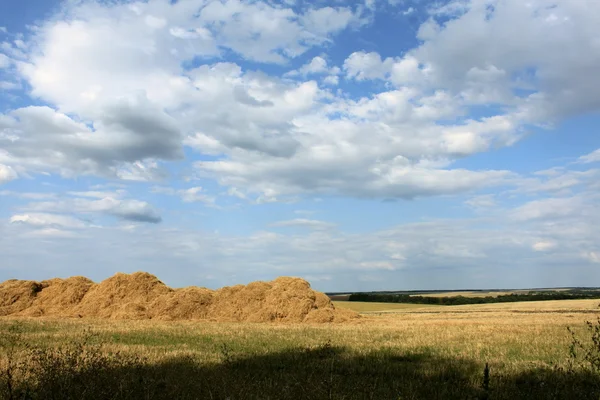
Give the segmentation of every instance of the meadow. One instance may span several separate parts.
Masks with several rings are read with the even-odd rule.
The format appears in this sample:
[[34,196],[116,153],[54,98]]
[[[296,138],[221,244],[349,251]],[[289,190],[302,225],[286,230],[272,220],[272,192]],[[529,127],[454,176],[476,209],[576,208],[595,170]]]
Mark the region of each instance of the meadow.
[[[570,356],[571,336],[566,327],[571,327],[583,344],[591,341],[584,321],[594,321],[599,313],[598,301],[573,300],[548,302],[423,307],[369,304],[360,320],[338,324],[297,324],[131,321],[0,317],[1,367],[0,397],[10,399],[109,399],[465,399],[598,399],[600,395],[600,375],[587,360]],[[337,307],[362,307],[355,303],[336,303]]]

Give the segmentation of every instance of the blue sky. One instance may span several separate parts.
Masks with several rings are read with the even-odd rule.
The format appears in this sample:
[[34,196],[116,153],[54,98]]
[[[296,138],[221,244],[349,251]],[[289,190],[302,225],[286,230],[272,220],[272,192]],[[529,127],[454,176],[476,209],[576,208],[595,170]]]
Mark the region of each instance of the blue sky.
[[383,0],[317,2],[297,1],[43,1],[8,2],[0,16],[0,280],[84,275],[98,281],[118,272],[149,271],[173,286],[199,285],[212,288],[287,275],[305,277],[316,289],[330,291],[357,290],[583,286],[600,286],[600,215],[596,212],[600,195],[600,81],[596,75],[600,59],[600,6],[596,1],[544,0],[473,0],[433,1]]

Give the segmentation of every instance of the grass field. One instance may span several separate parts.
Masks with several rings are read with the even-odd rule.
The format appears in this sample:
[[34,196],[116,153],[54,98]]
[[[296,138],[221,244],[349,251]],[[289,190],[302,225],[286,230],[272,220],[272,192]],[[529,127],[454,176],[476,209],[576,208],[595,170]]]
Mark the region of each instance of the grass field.
[[[1,367],[3,372],[0,394],[7,398],[6,374],[8,359],[12,362],[14,394],[28,385],[29,397],[16,398],[49,399],[53,398],[178,399],[596,399],[600,397],[600,376],[585,369],[567,370],[571,339],[566,327],[570,325],[583,340],[585,320],[595,320],[598,310],[597,300],[566,301],[441,307],[397,308],[381,315],[366,315],[355,323],[332,325],[282,325],[239,323],[65,320],[0,318]],[[489,383],[484,385],[484,366],[489,363]],[[85,331],[93,332],[86,344],[79,344]],[[15,322],[22,333],[13,333]]]

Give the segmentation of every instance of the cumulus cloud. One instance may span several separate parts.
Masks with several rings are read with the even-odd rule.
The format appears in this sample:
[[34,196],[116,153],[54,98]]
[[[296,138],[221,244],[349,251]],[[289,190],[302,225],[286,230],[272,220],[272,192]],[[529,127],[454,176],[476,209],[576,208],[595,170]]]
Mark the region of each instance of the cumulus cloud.
[[339,67],[333,66],[329,66],[327,59],[323,56],[315,56],[312,60],[298,69],[297,70],[293,70],[285,74],[285,76],[297,76],[299,75],[305,77],[309,75],[329,75],[324,78],[324,82],[336,78],[341,71]]
[[[75,3],[66,7],[64,13],[40,25],[31,39],[23,43],[25,58],[18,63],[21,76],[31,85],[32,94],[50,103],[53,107],[28,107],[11,111],[0,120],[1,164],[10,165],[19,176],[34,172],[51,172],[69,176],[89,174],[139,181],[162,180],[168,175],[162,163],[183,158],[185,145],[210,158],[195,163],[197,175],[213,179],[244,197],[265,201],[284,200],[288,195],[330,193],[361,197],[390,197],[409,198],[461,192],[505,182],[508,171],[474,171],[452,167],[457,159],[517,143],[529,125],[595,109],[599,91],[579,81],[588,77],[593,81],[591,65],[597,65],[593,42],[573,39],[585,36],[585,27],[595,25],[595,13],[584,13],[579,5],[560,0],[552,10],[536,3],[529,8],[518,1],[501,2],[492,11],[476,1],[430,9],[432,18],[419,29],[421,44],[401,56],[382,58],[378,53],[359,51],[349,54],[343,66],[347,80],[384,80],[390,85],[383,91],[356,97],[323,88],[309,77],[318,76],[322,85],[338,85],[340,71],[329,64],[325,55],[315,56],[295,72],[298,79],[288,80],[245,69],[233,62],[214,62],[227,48],[252,61],[279,63],[297,57],[313,47],[324,46],[338,31],[362,24],[359,8],[339,7],[290,8],[261,2],[223,1],[208,4],[195,0],[187,2],[157,2],[129,4]],[[468,118],[470,106],[501,105],[493,115]],[[555,39],[564,44],[579,57],[558,57],[550,45]],[[497,32],[504,32],[505,40],[491,40]],[[42,151],[32,151],[32,143],[41,144]]]
[[6,126],[4,130],[10,133],[14,140],[4,140],[3,146],[5,150],[0,156],[0,160],[10,161],[17,167],[24,171],[45,172],[57,172],[63,175],[94,174],[109,176],[115,176],[124,163],[131,163],[148,158],[177,159],[183,155],[179,130],[172,118],[151,106],[144,97],[116,103],[105,109],[91,127],[51,108],[44,106],[31,106],[15,110],[5,116]]
[[[441,12],[452,19],[441,26],[436,22],[421,31],[419,36],[425,43],[410,53],[421,62],[431,66],[431,81],[438,85],[454,90],[462,90],[468,74],[474,68],[485,69],[496,75],[494,87],[505,85],[513,89],[528,89],[533,93],[520,96],[513,94],[512,99],[530,121],[539,122],[597,110],[600,104],[593,66],[600,61],[597,41],[588,37],[589,29],[600,22],[598,14],[589,12],[592,3],[563,0],[541,1],[530,3],[512,0],[495,3],[490,7],[487,1],[453,2],[441,8]],[[478,80],[483,84],[489,84],[484,74]],[[499,97],[497,101],[511,104],[508,100]],[[567,53],[553,51],[557,48],[564,48]],[[577,39],[583,37],[590,38],[585,40]]]
[[84,197],[78,197],[65,199],[54,201],[47,201],[33,202],[20,207],[28,212],[57,213],[77,213],[85,215],[103,214],[129,221],[153,223],[158,223],[163,220],[156,209],[154,209],[148,202],[132,199],[122,199],[111,196],[102,197],[98,196],[87,196],[90,197],[97,197],[97,199],[91,199]]

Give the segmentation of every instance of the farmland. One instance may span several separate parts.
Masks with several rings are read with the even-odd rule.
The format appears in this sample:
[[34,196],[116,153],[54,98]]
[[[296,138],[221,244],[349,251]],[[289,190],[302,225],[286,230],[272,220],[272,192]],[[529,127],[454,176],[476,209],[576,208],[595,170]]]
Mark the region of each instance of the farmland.
[[[13,392],[24,387],[25,377],[34,385],[32,398],[47,398],[58,390],[67,398],[97,398],[108,392],[112,398],[285,399],[479,399],[558,398],[597,399],[600,394],[600,378],[583,364],[568,371],[571,337],[566,327],[572,327],[581,340],[585,339],[584,321],[597,318],[598,300],[563,300],[559,301],[455,306],[435,306],[364,303],[335,303],[337,307],[349,306],[364,314],[361,318],[341,324],[280,324],[191,321],[129,321],[86,319],[21,318],[7,317],[0,319],[0,336],[2,340],[2,367],[5,372],[9,358],[21,365],[15,369]],[[484,369],[489,364],[489,382],[484,384]]]

